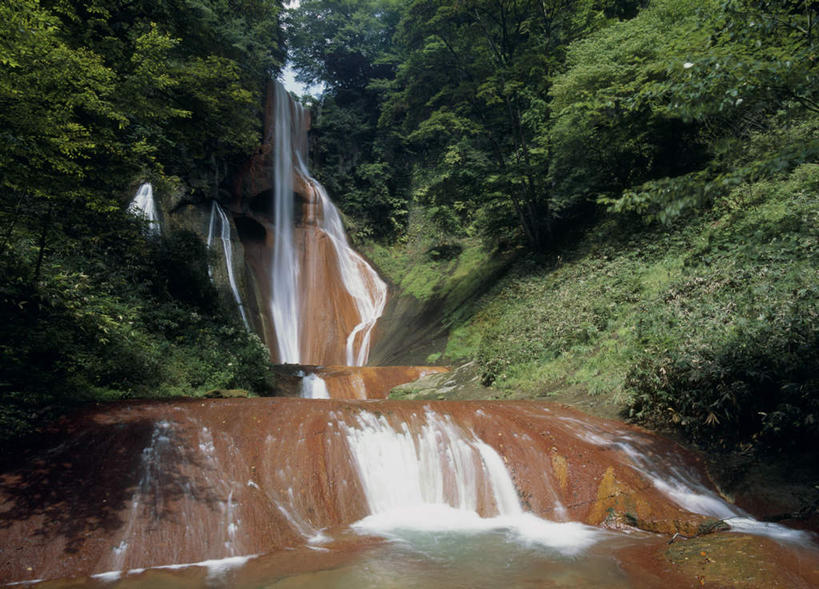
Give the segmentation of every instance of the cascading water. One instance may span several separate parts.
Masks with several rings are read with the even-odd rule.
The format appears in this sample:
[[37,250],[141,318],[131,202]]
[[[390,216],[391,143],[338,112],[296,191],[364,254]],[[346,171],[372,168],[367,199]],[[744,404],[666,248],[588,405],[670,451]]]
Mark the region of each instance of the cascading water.
[[[338,364],[341,358],[349,366],[363,366],[368,360],[372,331],[386,304],[387,286],[367,262],[350,247],[345,234],[340,214],[322,186],[310,174],[305,164],[308,117],[303,107],[294,101],[281,85],[276,83],[274,93],[273,166],[273,250],[271,274],[272,290],[270,306],[279,362],[305,364]],[[339,357],[326,340],[337,338],[344,354]],[[294,194],[300,198],[300,215],[295,215]],[[327,257],[331,250],[335,258],[331,264]],[[322,244],[328,240],[331,246],[329,250]],[[348,320],[354,313],[355,318],[351,325]]]
[[[710,512],[724,518],[740,511],[725,507],[696,472],[687,470],[693,457],[663,439],[617,423],[582,416],[570,409],[528,402],[323,401],[260,398],[254,399],[199,399],[173,403],[134,402],[95,408],[65,424],[68,439],[39,455],[27,456],[18,470],[0,470],[0,547],[8,557],[0,560],[0,579],[17,582],[89,576],[130,587],[175,586],[259,587],[282,581],[285,586],[323,587],[330,586],[378,587],[549,586],[661,587],[697,585],[663,562],[674,531],[693,537]],[[746,560],[772,559],[781,581],[746,586],[813,587],[819,583],[819,558],[808,533],[739,523],[738,534],[716,534],[731,547],[756,550]],[[640,525],[618,523],[617,512]],[[641,577],[641,562],[656,567]],[[662,489],[657,480],[667,481],[674,489]]]
[[[219,237],[222,243],[222,247],[225,259],[226,269],[228,279],[232,294],[240,313],[241,317],[246,329],[250,330],[250,326],[234,275],[233,264],[233,255],[231,237],[231,229],[230,222],[225,212],[216,200],[212,201],[207,242],[208,249],[210,249],[216,234],[216,224],[219,223]],[[212,280],[213,278],[213,269],[209,266],[208,271]]]
[[135,215],[143,218],[148,222],[147,233],[150,235],[157,236],[161,235],[161,226],[151,183],[143,183],[139,188],[135,196],[128,207],[128,211]]
[[573,418],[564,417],[560,419],[572,424],[581,438],[597,446],[615,448],[629,457],[631,467],[651,482],[655,488],[672,501],[689,512],[701,514],[723,521],[733,530],[793,541],[809,541],[809,536],[802,531],[789,528],[779,524],[759,521],[743,510],[727,502],[707,487],[690,468],[676,462],[672,456],[656,457],[651,455],[651,451],[642,444],[641,440],[623,431],[605,431]]
[[326,381],[317,374],[311,373],[302,377],[301,386],[301,397],[311,399],[329,399],[330,395],[327,386]]
[[595,543],[600,537],[599,530],[574,522],[551,522],[524,511],[511,476],[500,455],[474,434],[456,425],[451,418],[426,408],[422,418],[414,413],[409,423],[403,422],[396,430],[384,416],[362,411],[356,417],[353,425],[342,424],[362,485],[371,515],[353,524],[353,528],[366,533],[397,535],[407,531],[440,532],[473,532],[505,530],[521,541],[551,547],[565,554],[574,554]]
[[[260,213],[253,220],[262,229],[239,230],[255,249],[247,259],[264,281],[279,362],[325,364],[301,379],[301,399],[194,399],[172,403],[133,402],[95,408],[63,422],[65,441],[0,472],[0,562],[0,579],[26,583],[83,576],[126,586],[226,586],[379,587],[552,586],[659,587],[700,585],[706,576],[687,576],[667,561],[669,537],[694,536],[716,519],[727,519],[736,532],[756,534],[741,546],[754,548],[750,566],[773,554],[777,582],[755,586],[819,587],[819,558],[809,534],[755,521],[713,492],[689,452],[638,429],[537,402],[477,402],[364,401],[359,381],[370,380],[385,394],[403,376],[429,370],[410,366],[379,374],[366,364],[372,330],[386,303],[386,287],[366,261],[349,247],[338,210],[304,166],[306,114],[279,85],[274,90],[273,220]],[[208,243],[222,239],[230,285],[243,318],[247,322],[232,272],[228,213],[212,203]],[[130,209],[148,219],[153,234],[159,227],[151,186],[142,185]],[[354,401],[324,400],[341,381]],[[257,215],[248,205],[240,214]]]
[[383,313],[387,298],[387,287],[372,267],[354,250],[349,246],[338,209],[331,201],[323,186],[310,176],[301,154],[297,154],[298,168],[301,175],[307,180],[318,200],[318,207],[320,212],[319,227],[330,239],[336,254],[339,269],[344,286],[352,297],[360,320],[347,337],[345,344],[346,364],[352,366],[364,366],[369,355],[371,333],[377,321]]
[[294,214],[294,187],[292,155],[293,151],[292,139],[296,126],[301,122],[292,116],[291,105],[292,101],[283,86],[275,84],[275,112],[273,146],[274,167],[273,171],[274,227],[273,259],[271,275],[272,279],[272,297],[270,303],[271,314],[276,336],[279,359],[280,363],[300,363],[299,332],[299,272],[293,236]]

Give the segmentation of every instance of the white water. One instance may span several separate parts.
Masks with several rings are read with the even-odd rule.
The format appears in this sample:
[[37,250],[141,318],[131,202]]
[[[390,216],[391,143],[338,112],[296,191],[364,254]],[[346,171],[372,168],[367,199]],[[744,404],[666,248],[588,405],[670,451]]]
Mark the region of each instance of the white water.
[[167,452],[170,446],[170,438],[171,426],[170,422],[163,420],[154,424],[150,442],[142,451],[141,462],[141,475],[139,483],[132,496],[127,523],[123,531],[119,544],[112,548],[114,555],[113,564],[113,570],[121,570],[125,564],[130,542],[138,535],[137,527],[144,499],[153,491],[156,496],[155,513],[162,510],[162,496],[159,492],[160,460],[162,454]]
[[174,564],[154,566],[145,568],[136,568],[123,571],[115,570],[91,575],[91,578],[97,579],[107,582],[113,582],[118,580],[127,575],[138,575],[150,570],[180,570],[190,568],[206,568],[208,572],[207,575],[208,580],[215,580],[221,575],[229,570],[238,568],[242,566],[252,559],[257,558],[258,555],[247,555],[243,556],[233,556],[220,559],[211,559],[198,562]]
[[689,512],[707,516],[723,521],[734,531],[771,537],[775,539],[797,542],[807,542],[811,537],[810,533],[785,527],[779,524],[758,521],[740,508],[727,502],[701,482],[696,474],[683,466],[675,466],[673,460],[662,456],[654,457],[650,449],[642,446],[639,439],[625,432],[615,435],[600,430],[596,431],[590,425],[571,418],[561,418],[562,420],[576,424],[579,437],[598,446],[608,446],[618,449],[628,457],[633,468],[648,478],[657,489],[676,504]]
[[[274,157],[274,247],[273,251],[271,312],[276,336],[279,362],[284,363],[300,363],[299,331],[298,266],[294,248],[293,233],[294,217],[292,143],[294,124],[299,125],[301,120],[293,121],[290,96],[278,82],[275,86]],[[297,114],[301,114],[300,110],[296,109]]]
[[[231,229],[230,222],[224,210],[215,199],[213,200],[211,210],[207,243],[208,250],[210,248],[216,233],[216,226],[217,218],[220,227],[219,236],[221,240],[225,260],[228,279],[231,290],[246,329],[250,330],[250,326],[246,314],[245,309],[235,279],[233,267],[233,257],[231,237]],[[213,280],[213,269],[209,266],[209,275]]]
[[143,183],[139,188],[134,198],[131,202],[128,208],[129,212],[137,216],[144,218],[148,223],[147,233],[150,235],[161,236],[161,227],[156,204],[153,193],[152,186],[150,183]]
[[329,399],[330,397],[326,382],[318,375],[312,373],[303,377],[301,383],[301,397],[311,399]]
[[[225,470],[218,460],[215,441],[210,430],[195,422],[199,430],[196,448],[192,453],[177,439],[173,423],[166,419],[154,423],[149,443],[142,449],[139,481],[132,495],[126,521],[107,561],[111,571],[124,571],[128,563],[139,558],[131,556],[132,548],[144,545],[147,536],[155,537],[160,528],[156,522],[165,522],[170,509],[174,511],[170,524],[184,522],[186,533],[193,542],[203,542],[204,550],[201,555],[217,559],[240,556],[242,536],[241,532],[242,522],[238,515],[239,502],[235,497],[242,484],[223,477]],[[180,556],[182,546],[170,544],[163,551],[171,563]],[[180,465],[195,464],[203,467],[196,477],[185,476]],[[199,505],[205,495],[210,500],[212,509],[203,517]]]
[[[472,433],[459,428],[450,418],[427,410],[422,418],[415,417],[412,429],[404,423],[397,430],[383,416],[361,411],[352,425],[341,423],[365,494],[371,515],[353,524],[353,528],[363,533],[400,537],[417,532],[470,533],[502,530],[519,542],[538,544],[556,549],[565,554],[575,554],[597,541],[603,532],[577,522],[563,523],[547,521],[523,510],[513,480],[497,452]],[[481,508],[488,516],[483,517],[477,512]]]
[[331,201],[324,187],[310,176],[301,154],[297,154],[299,173],[308,180],[319,200],[319,227],[330,239],[336,253],[339,270],[345,287],[354,300],[360,321],[346,338],[346,365],[363,366],[367,361],[369,353],[371,333],[378,319],[383,313],[387,298],[387,285],[383,282],[375,271],[359,254],[349,246],[338,209]]
[[305,163],[306,151],[306,115],[302,106],[292,101],[282,85],[276,84],[274,153],[275,161],[274,194],[275,234],[273,272],[273,299],[271,307],[279,354],[279,361],[283,363],[301,363],[298,308],[299,294],[301,289],[293,238],[293,195],[294,181],[293,168],[312,188],[318,201],[318,228],[329,237],[335,251],[339,269],[344,286],[354,300],[360,321],[346,337],[346,365],[362,366],[367,362],[370,347],[371,333],[386,304],[387,287],[374,270],[348,243],[339,212],[320,183],[312,177]]

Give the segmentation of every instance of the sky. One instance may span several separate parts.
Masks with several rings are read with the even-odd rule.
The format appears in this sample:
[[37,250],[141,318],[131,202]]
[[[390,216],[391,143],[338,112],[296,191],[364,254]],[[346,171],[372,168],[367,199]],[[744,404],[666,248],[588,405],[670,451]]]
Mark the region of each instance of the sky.
[[281,81],[285,88],[290,92],[292,92],[299,96],[303,95],[306,90],[306,86],[303,84],[295,80],[295,72],[289,63],[288,63],[282,72],[281,77]]
[[305,94],[309,94],[318,97],[324,89],[323,85],[321,84],[310,86],[297,82],[295,78],[296,74],[289,63],[287,63],[281,74],[280,79],[286,90],[293,93],[297,96],[301,96]]

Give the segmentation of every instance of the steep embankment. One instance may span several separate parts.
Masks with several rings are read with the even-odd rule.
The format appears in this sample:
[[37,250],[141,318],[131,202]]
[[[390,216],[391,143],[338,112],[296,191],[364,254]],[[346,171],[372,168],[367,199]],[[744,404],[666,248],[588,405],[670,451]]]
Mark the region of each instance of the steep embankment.
[[[733,383],[735,402],[756,391],[750,364],[766,372],[765,381],[783,386],[788,382],[815,383],[817,310],[817,234],[819,165],[803,165],[782,179],[741,185],[709,212],[674,228],[627,231],[610,219],[588,230],[583,238],[557,252],[542,266],[522,257],[501,281],[484,283],[489,292],[450,315],[446,343],[428,358],[454,364],[476,359],[482,380],[496,398],[547,397],[568,401],[577,392],[632,408],[632,415],[648,419],[663,410],[695,436],[734,422],[737,416],[714,398],[703,398],[704,408],[662,395],[685,387],[704,396],[709,388],[720,389]],[[404,297],[420,289],[435,292],[453,279],[434,275],[435,267],[410,265],[402,282]],[[755,432],[744,428],[735,435],[774,434],[770,420],[757,420]],[[779,397],[756,409],[776,411],[780,400],[799,404],[800,397]],[[432,275],[413,281],[413,275],[427,270]],[[408,259],[407,248],[390,261]],[[806,403],[801,408],[809,413],[816,408]],[[487,254],[479,263],[489,264]]]
[[[450,235],[435,226],[423,209],[414,209],[410,214],[409,230],[398,242],[389,246],[372,243],[360,249],[389,284],[390,290],[386,308],[376,327],[376,337],[370,357],[370,365],[389,365],[449,364],[454,358],[443,357],[451,329],[467,321],[475,313],[478,298],[508,270],[516,256],[515,252],[500,254],[491,252],[476,238]],[[454,359],[465,358],[467,354],[458,354]]]

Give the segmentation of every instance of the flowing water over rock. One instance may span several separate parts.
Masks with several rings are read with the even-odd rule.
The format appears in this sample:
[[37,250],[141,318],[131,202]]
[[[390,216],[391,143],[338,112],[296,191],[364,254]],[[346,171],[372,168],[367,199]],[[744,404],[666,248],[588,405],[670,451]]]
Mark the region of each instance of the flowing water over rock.
[[[0,583],[41,583],[45,587],[118,585],[124,587],[675,587],[680,586],[807,587],[819,585],[819,557],[812,535],[757,521],[720,498],[704,476],[697,457],[662,438],[618,422],[594,418],[561,406],[535,402],[388,401],[383,399],[393,387],[446,368],[417,366],[365,367],[376,322],[383,311],[388,290],[372,268],[348,244],[338,211],[304,166],[307,115],[279,86],[268,93],[266,141],[252,163],[263,183],[250,188],[253,202],[230,205],[255,281],[255,315],[247,316],[232,273],[231,221],[216,201],[212,206],[207,245],[221,238],[231,289],[243,319],[262,333],[281,365],[276,372],[282,393],[304,398],[200,400],[116,403],[86,412],[58,425],[42,449],[8,460],[0,470]],[[154,200],[148,184],[131,207],[152,219]],[[735,531],[696,537],[727,526]]]
[[[245,327],[250,331],[250,326],[242,299],[238,289],[234,273],[233,264],[233,253],[231,237],[231,228],[230,221],[226,213],[220,204],[216,200],[212,201],[207,240],[207,247],[210,249],[217,234],[216,227],[218,223],[219,229],[218,234],[221,241],[225,262],[227,275],[230,288]],[[213,279],[213,270],[210,266],[208,269],[211,279]]]
[[148,234],[157,236],[161,235],[161,226],[158,212],[158,208],[154,197],[152,185],[149,183],[143,183],[139,188],[128,208],[129,212],[144,219],[148,222]]
[[310,114],[278,84],[272,84],[268,91],[265,127],[265,143],[238,181],[236,209],[241,211],[241,224],[254,230],[240,231],[249,265],[256,278],[257,297],[260,302],[260,331],[271,350],[274,361],[291,364],[363,366],[367,362],[375,323],[383,312],[387,298],[387,286],[367,262],[349,246],[339,212],[323,188],[310,174],[305,162]]
[[784,545],[759,535],[753,544],[791,586],[808,587],[819,580],[819,561],[808,534],[782,528],[748,529],[745,516],[721,500],[702,477],[697,459],[666,440],[623,424],[587,417],[571,409],[534,402],[432,402],[281,399],[235,399],[157,403],[121,403],[91,412],[64,424],[49,448],[26,457],[16,468],[6,467],[0,481],[1,578],[8,581],[99,576],[148,587],[161,580],[171,586],[305,586],[420,587],[429,582],[441,586],[494,586],[491,580],[511,586],[553,582],[560,586],[658,586],[680,580],[680,571],[662,557],[671,533],[695,536],[718,517],[739,518],[739,532],[773,533]]

